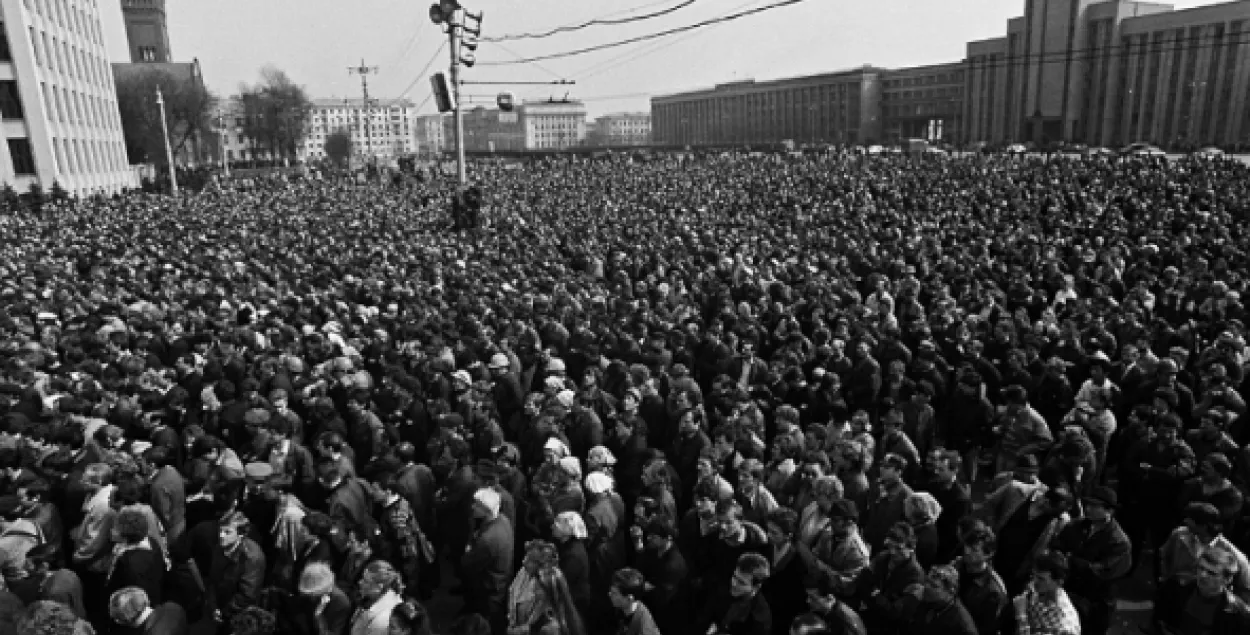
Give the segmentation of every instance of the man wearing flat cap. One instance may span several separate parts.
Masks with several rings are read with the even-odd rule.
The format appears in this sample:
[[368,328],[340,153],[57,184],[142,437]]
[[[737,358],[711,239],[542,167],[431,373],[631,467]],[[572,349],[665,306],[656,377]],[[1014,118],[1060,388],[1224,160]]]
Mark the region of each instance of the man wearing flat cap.
[[1129,540],[1114,517],[1119,504],[1115,490],[1105,486],[1096,486],[1081,500],[1085,516],[1068,524],[1051,543],[1051,549],[1067,554],[1070,569],[1065,588],[1072,598],[1080,616],[1083,635],[1105,635],[1110,627],[1116,600],[1115,583],[1127,574],[1131,567],[1131,546]]

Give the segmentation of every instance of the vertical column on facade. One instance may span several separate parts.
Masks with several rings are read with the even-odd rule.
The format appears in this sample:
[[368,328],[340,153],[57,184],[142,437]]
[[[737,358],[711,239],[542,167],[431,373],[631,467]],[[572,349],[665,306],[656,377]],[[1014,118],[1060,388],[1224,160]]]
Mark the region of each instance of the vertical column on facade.
[[1211,79],[1212,66],[1216,59],[1216,51],[1215,26],[1208,25],[1200,27],[1197,42],[1191,41],[1191,54],[1198,56],[1192,75],[1188,79],[1192,93],[1185,128],[1182,132],[1186,141],[1200,144],[1205,142],[1202,136],[1205,121],[1208,90],[1214,89]]
[[1240,143],[1243,128],[1242,123],[1246,115],[1246,90],[1248,66],[1245,61],[1250,44],[1246,39],[1249,35],[1243,21],[1239,20],[1233,22],[1230,29],[1231,44],[1230,44],[1227,63],[1232,65],[1231,91],[1224,121],[1216,121],[1218,127],[1220,125],[1218,143],[1232,145]]

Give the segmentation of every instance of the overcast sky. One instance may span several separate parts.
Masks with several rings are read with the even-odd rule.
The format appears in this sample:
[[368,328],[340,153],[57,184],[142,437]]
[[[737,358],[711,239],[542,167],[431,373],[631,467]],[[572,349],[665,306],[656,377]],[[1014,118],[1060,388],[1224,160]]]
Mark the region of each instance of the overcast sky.
[[[809,0],[728,23],[594,53],[544,62],[468,69],[465,79],[483,81],[572,79],[576,86],[465,86],[465,94],[490,98],[500,90],[513,90],[520,99],[544,99],[552,96],[584,99],[591,114],[648,109],[648,95],[676,92],[747,78],[766,79],[836,70],[867,64],[894,67],[956,61],[963,57],[966,41],[1002,36],[1006,20],[1023,12],[1023,0]],[[314,98],[360,97],[360,80],[346,69],[361,62],[381,68],[369,81],[371,96],[391,98],[405,94],[430,112],[428,75],[447,66],[447,51],[440,52],[428,72],[418,75],[446,38],[428,19],[429,0],[170,0],[168,20],[174,60],[200,59],[207,84],[222,97],[230,94],[243,82],[255,82],[260,68],[269,62],[284,70]],[[681,4],[685,0],[461,0],[471,11],[485,10],[483,34],[489,36],[542,30],[605,16],[620,18]],[[693,4],[662,17],[626,25],[593,27],[544,39],[480,45],[478,61],[506,61],[586,47],[676,27],[772,3],[777,0],[696,0]],[[128,58],[118,0],[105,0],[105,24],[114,60]],[[1178,0],[1177,9],[1215,3],[1208,0]]]

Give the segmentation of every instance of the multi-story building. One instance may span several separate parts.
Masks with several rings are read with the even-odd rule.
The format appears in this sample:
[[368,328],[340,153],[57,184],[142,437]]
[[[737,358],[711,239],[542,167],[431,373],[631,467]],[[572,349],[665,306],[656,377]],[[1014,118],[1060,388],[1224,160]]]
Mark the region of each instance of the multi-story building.
[[[521,121],[521,114],[515,111],[507,112],[479,106],[462,112],[465,151],[472,152],[519,151],[526,149],[526,141],[525,128]],[[454,149],[454,119],[447,116],[444,137],[449,140],[448,146]]]
[[1250,77],[1250,49],[1245,40],[1250,31],[1250,2],[1228,2],[1178,11],[1165,4],[1119,0],[1025,0],[1024,15],[1008,21],[1006,37],[967,43],[964,121],[968,141],[1045,143],[1063,141],[1116,146],[1144,140],[1177,149],[1211,145],[1236,146],[1250,143],[1250,127],[1247,88]]
[[524,132],[524,150],[554,150],[565,149],[580,145],[586,136],[586,118],[587,112],[584,104],[579,101],[527,101],[522,104],[519,110],[519,119]]
[[424,156],[439,155],[451,146],[451,137],[447,136],[446,124],[447,116],[440,114],[434,115],[422,115],[415,118],[417,152]]
[[350,133],[353,154],[365,160],[391,161],[416,152],[416,107],[408,99],[370,99],[367,105],[362,99],[314,99],[306,137],[300,148],[300,159],[325,159],[325,138],[338,130]]
[[870,66],[851,70],[762,82],[750,80],[718,85],[711,89],[656,97],[652,97],[653,140],[656,145],[710,145],[756,143],[773,143],[782,141],[863,144],[876,142],[882,135],[880,111],[882,69]]
[[924,139],[937,142],[950,142],[962,140],[965,80],[965,63],[952,63],[891,70],[883,73],[881,80],[881,113],[883,121],[883,141],[897,143],[907,139]]
[[651,113],[616,113],[602,116],[596,119],[593,136],[588,130],[587,136],[596,140],[595,145],[618,146],[638,146],[651,144]]
[[122,10],[131,62],[168,62],[172,61],[167,25],[165,0],[122,0]]
[[127,163],[115,90],[97,5],[93,2],[32,2],[21,0],[0,0],[3,40],[0,44],[0,112],[5,148],[0,154],[0,180],[21,192],[37,183],[47,191],[56,183],[73,194],[113,193],[137,185],[136,176]]

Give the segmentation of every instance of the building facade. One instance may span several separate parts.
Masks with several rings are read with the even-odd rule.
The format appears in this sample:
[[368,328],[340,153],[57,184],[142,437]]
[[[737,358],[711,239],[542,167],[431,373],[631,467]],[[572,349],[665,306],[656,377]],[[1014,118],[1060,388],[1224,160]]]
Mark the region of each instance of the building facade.
[[586,137],[586,119],[587,113],[584,103],[577,101],[526,101],[519,109],[519,119],[524,135],[524,150],[561,150],[581,145]]
[[651,113],[616,113],[602,116],[597,118],[594,123],[593,135],[589,130],[586,138],[596,140],[595,145],[614,146],[642,146],[651,144]]
[[367,105],[362,99],[314,99],[307,133],[299,154],[301,160],[318,160],[326,158],[325,141],[328,135],[341,130],[350,133],[353,155],[366,160],[391,161],[416,152],[416,107],[408,99],[370,99]]
[[1102,146],[1118,146],[1143,141],[1182,151],[1210,144],[1233,148],[1250,144],[1250,110],[1247,106],[1250,77],[1250,1],[1228,2],[1178,11],[1165,4],[1119,0],[1025,0],[1024,15],[1008,21],[1006,37],[967,43],[964,115],[967,139],[995,143],[1025,142],[1048,143],[1063,141]]
[[127,162],[114,83],[97,6],[87,2],[32,2],[25,0],[0,0],[0,12],[4,42],[0,42],[0,110],[5,148],[0,154],[0,180],[22,193],[35,183],[48,190],[56,183],[72,194],[114,193],[138,183]]
[[168,33],[165,0],[122,0],[122,10],[131,62],[171,62],[172,58]]
[[789,140],[801,143],[867,144],[877,142],[883,133],[880,107],[883,69],[866,66],[852,70],[763,82],[751,80],[718,85],[714,89],[652,97],[653,142],[658,145],[705,145],[773,143]]
[[[479,106],[462,112],[464,135],[464,146],[467,152],[521,151],[526,149],[526,139],[525,128],[518,111],[504,112],[497,109]],[[448,149],[454,149],[454,117],[446,117],[446,129],[444,133]]]
[[945,64],[891,70],[881,74],[881,112],[883,123],[883,142],[897,144],[909,139],[924,139],[934,142],[957,142],[962,140],[965,93],[965,63],[958,62]]
[[417,116],[415,121],[417,152],[420,156],[427,157],[440,154],[451,147],[452,142],[447,129],[446,116],[442,114],[426,115]]

